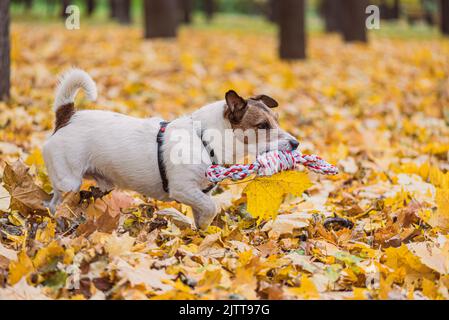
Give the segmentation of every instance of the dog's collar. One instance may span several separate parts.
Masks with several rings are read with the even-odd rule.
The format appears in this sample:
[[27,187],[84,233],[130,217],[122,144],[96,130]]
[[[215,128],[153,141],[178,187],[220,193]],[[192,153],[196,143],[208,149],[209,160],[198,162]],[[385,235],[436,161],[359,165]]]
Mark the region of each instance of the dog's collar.
[[[169,184],[167,176],[166,171],[165,165],[163,161],[163,153],[162,149],[163,141],[163,137],[167,127],[170,122],[162,121],[160,123],[160,127],[157,136],[157,152],[159,172],[161,177],[163,190],[167,193],[169,193]],[[203,140],[203,130],[200,135],[200,138],[204,146],[210,157],[213,164],[218,164],[214,150]],[[213,184],[207,188],[202,192],[206,193],[208,192],[216,185]]]

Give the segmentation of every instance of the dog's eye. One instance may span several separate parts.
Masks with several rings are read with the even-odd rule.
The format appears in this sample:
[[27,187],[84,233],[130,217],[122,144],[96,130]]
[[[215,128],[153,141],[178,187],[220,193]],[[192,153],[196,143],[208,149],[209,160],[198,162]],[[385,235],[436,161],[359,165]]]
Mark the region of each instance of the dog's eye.
[[269,129],[270,127],[269,123],[268,122],[264,122],[260,124],[256,127],[259,129]]

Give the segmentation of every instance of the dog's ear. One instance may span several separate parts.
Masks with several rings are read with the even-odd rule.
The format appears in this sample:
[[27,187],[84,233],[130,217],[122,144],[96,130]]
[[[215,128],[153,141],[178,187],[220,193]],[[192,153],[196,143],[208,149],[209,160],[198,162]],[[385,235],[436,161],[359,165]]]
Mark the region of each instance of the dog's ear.
[[239,123],[242,119],[247,109],[247,101],[238,95],[234,90],[231,90],[226,93],[225,97],[226,103],[228,107],[227,110],[226,115],[231,122],[232,123]]
[[278,102],[272,98],[266,95],[257,95],[257,96],[250,98],[254,100],[259,100],[263,102],[266,106],[270,108],[274,108],[278,107]]

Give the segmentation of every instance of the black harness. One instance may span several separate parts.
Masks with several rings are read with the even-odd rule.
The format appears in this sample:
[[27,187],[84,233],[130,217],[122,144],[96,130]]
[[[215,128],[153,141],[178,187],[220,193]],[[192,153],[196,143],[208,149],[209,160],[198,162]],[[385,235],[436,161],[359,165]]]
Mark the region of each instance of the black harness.
[[[166,169],[163,160],[163,153],[162,149],[163,141],[163,137],[169,122],[163,121],[160,124],[160,128],[157,135],[157,141],[158,165],[162,183],[163,190],[167,193],[169,193],[169,183],[167,178]],[[212,164],[218,164],[215,156],[214,150],[208,146],[206,142],[203,140],[201,135],[201,140],[210,157],[212,160]],[[210,186],[203,190],[203,194],[208,192],[215,187],[216,183],[210,184]]]
[[169,191],[168,184],[168,180],[166,174],[166,169],[163,160],[162,146],[163,142],[163,136],[165,132],[166,128],[169,123],[164,121],[160,123],[160,128],[157,135],[157,145],[158,161],[158,165],[161,178],[162,182],[163,189],[167,194]]

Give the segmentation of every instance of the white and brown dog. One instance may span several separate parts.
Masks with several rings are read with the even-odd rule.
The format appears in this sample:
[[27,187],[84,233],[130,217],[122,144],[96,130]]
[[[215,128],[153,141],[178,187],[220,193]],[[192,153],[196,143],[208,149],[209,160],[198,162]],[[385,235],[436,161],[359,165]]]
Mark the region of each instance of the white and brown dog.
[[[205,178],[205,171],[212,162],[229,163],[236,160],[237,149],[242,150],[256,143],[257,138],[250,138],[247,133],[270,130],[268,141],[251,149],[257,154],[275,149],[288,150],[296,149],[299,144],[295,138],[279,128],[277,116],[271,109],[278,106],[277,102],[268,96],[262,95],[245,100],[233,91],[227,92],[224,100],[207,105],[187,116],[178,118],[168,123],[159,118],[140,119],[109,111],[89,110],[77,111],[74,106],[75,97],[80,87],[84,90],[88,99],[94,101],[97,96],[96,85],[87,73],[78,69],[71,69],[62,76],[56,91],[54,107],[56,114],[56,123],[54,132],[43,147],[43,155],[54,190],[54,195],[48,206],[53,212],[61,201],[63,192],[79,191],[83,178],[94,178],[101,190],[109,190],[114,187],[133,190],[150,197],[161,200],[175,200],[192,207],[196,226],[200,228],[207,228],[217,214],[217,208],[210,194],[212,184]],[[232,141],[230,148],[216,133]]]

